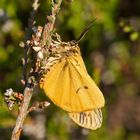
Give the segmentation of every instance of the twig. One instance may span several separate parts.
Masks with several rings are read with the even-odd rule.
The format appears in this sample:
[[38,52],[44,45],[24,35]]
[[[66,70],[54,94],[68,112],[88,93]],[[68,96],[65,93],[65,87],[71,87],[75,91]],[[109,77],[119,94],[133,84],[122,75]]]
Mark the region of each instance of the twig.
[[29,47],[28,41],[31,37],[32,30],[33,26],[35,23],[35,21],[34,20],[39,6],[38,2],[40,1],[38,0],[34,0],[33,4],[32,5],[33,9],[30,13],[30,17],[28,21],[28,27],[26,29],[25,33],[25,37],[24,52],[24,58],[22,59],[23,69],[23,80],[25,83],[26,85],[27,77],[27,71],[28,57],[29,51],[30,45]]
[[[27,67],[28,53],[29,47],[27,43],[25,46],[24,44],[24,56],[23,63],[24,61],[23,66],[23,75],[26,87],[25,87],[23,95],[24,95],[24,97],[20,107],[19,114],[17,118],[15,126],[13,130],[11,140],[19,140],[21,134],[23,123],[26,117],[28,112],[27,111],[33,92],[33,84],[32,77],[29,77],[28,82],[27,84]],[[37,11],[39,4],[38,6],[38,1],[40,0],[34,0],[33,5],[33,10],[30,15],[30,17],[28,23],[28,28],[26,29],[25,38],[26,42],[29,38],[30,40],[30,36],[34,22],[35,15]]]
[[[16,124],[12,133],[12,137],[11,140],[19,140],[21,133],[24,121],[27,115],[30,111],[29,105],[31,100],[35,84],[34,86],[34,84],[36,81],[35,77],[32,75],[31,74],[28,78],[27,75],[27,64],[28,64],[27,60],[29,59],[28,56],[29,47],[30,47],[26,41],[24,48],[24,59],[23,72],[25,84],[25,87],[23,95],[24,97],[20,107],[19,114],[16,121]],[[52,12],[50,16],[48,18],[49,21],[46,25],[45,23],[43,33],[41,40],[41,46],[45,46],[49,47],[51,43],[51,37],[54,26],[55,21],[56,17],[56,15],[59,11],[62,0],[57,0],[57,3],[53,3],[55,2],[52,0]],[[38,8],[38,1],[40,0],[34,0],[33,9],[30,20],[29,21],[28,27],[26,31],[26,40],[28,40],[29,34],[27,33],[31,33],[33,25],[34,25],[34,17],[36,12]],[[33,110],[35,109],[30,109]],[[47,42],[47,46],[46,44]],[[36,63],[35,61],[34,63]],[[29,110],[27,109],[29,108]],[[35,7],[37,8],[34,8]]]
[[47,17],[47,18],[49,22],[46,24],[45,23],[44,29],[42,35],[42,40],[41,45],[43,46],[47,45],[47,47],[49,47],[51,43],[49,42],[51,42],[51,38],[54,27],[55,19],[56,21],[56,16],[60,9],[60,6],[62,2],[62,0],[58,0],[57,3],[54,3],[53,0],[52,1],[52,11],[51,15]]
[[14,129],[12,133],[12,137],[11,140],[19,140],[21,134],[23,123],[26,117],[28,112],[27,111],[30,101],[32,96],[33,88],[30,88],[26,87],[24,91],[24,97],[23,101],[21,105],[20,111],[18,117],[16,121],[16,124]]

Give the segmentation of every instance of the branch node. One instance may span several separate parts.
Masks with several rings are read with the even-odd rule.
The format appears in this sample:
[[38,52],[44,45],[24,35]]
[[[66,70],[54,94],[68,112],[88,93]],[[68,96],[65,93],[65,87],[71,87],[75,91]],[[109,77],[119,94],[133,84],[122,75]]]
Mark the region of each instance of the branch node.
[[49,106],[51,104],[47,101],[43,101],[41,102],[37,102],[28,109],[28,113],[35,110],[43,109]]

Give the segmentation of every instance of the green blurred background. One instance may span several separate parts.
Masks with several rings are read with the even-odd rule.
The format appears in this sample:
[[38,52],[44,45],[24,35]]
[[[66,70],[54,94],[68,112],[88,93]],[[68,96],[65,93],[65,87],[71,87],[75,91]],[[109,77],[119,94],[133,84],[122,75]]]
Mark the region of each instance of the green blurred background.
[[[90,30],[79,44],[85,62],[89,73],[100,87],[106,99],[106,104],[103,110],[103,116],[104,118],[102,127],[95,131],[93,131],[81,128],[73,123],[68,117],[67,113],[52,104],[47,109],[30,113],[25,122],[24,129],[21,140],[102,140],[140,140],[140,59],[140,0],[75,0],[71,3],[67,0],[63,0],[63,3],[55,25],[56,31],[60,34],[64,41],[69,41],[77,38],[89,22],[96,18],[95,26]],[[17,91],[22,92],[23,88],[20,82],[22,75],[22,70],[21,59],[23,55],[23,51],[19,46],[20,41],[24,40],[24,32],[28,22],[29,13],[31,9],[31,0],[22,1],[24,0],[0,0],[0,140],[9,140],[17,115],[17,106],[14,111],[9,111],[3,100],[3,94],[7,88],[12,88]],[[46,15],[50,14],[51,6],[50,1],[46,0],[41,0],[41,4],[36,18],[36,25],[41,25],[43,26],[46,20]],[[33,97],[32,102],[40,100],[47,100],[47,98],[42,91],[37,89]]]

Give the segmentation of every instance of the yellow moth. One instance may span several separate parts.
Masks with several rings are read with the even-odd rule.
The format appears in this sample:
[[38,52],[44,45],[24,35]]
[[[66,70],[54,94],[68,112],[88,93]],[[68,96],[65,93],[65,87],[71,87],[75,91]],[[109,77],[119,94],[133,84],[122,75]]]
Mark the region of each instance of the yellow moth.
[[102,93],[91,77],[89,75],[86,69],[85,65],[81,56],[80,49],[78,45],[78,44],[73,43],[69,42],[68,43],[62,42],[60,46],[53,46],[50,50],[50,56],[47,60],[46,65],[46,72],[40,82],[40,87],[43,88],[47,96],[51,99],[53,103],[60,107],[64,110],[68,112],[71,119],[79,125],[86,128],[92,129],[96,129],[100,127],[102,122],[102,116],[101,109],[104,105],[105,101]]

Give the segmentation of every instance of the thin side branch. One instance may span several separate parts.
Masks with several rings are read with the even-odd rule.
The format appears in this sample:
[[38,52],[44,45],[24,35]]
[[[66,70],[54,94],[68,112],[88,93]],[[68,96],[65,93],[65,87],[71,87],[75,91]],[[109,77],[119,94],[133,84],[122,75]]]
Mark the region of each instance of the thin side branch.
[[41,102],[37,102],[28,109],[28,113],[35,110],[43,109],[49,106],[51,104],[47,101],[43,101]]
[[30,16],[28,22],[28,26],[25,31],[25,38],[24,53],[24,58],[22,59],[23,63],[23,79],[26,85],[27,79],[27,69],[28,59],[29,49],[30,47],[28,43],[26,42],[29,40],[30,40],[32,32],[32,29],[35,23],[35,19],[34,21],[39,5],[39,0],[34,0],[33,5],[32,4],[33,9],[30,13]]

